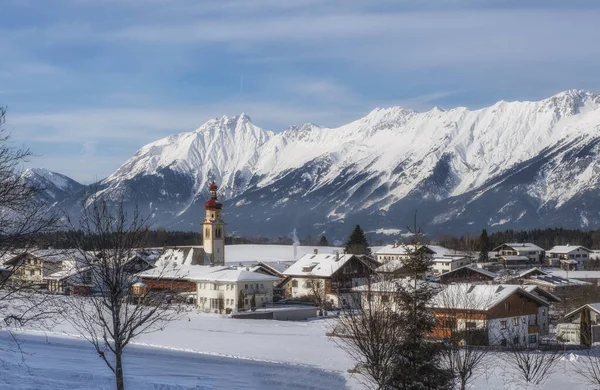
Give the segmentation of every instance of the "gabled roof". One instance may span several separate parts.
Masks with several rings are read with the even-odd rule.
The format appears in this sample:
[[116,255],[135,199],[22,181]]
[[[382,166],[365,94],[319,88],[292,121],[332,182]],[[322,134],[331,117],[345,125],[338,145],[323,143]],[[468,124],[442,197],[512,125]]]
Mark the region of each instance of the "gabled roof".
[[[407,255],[411,252],[414,252],[423,249],[426,253],[433,254],[437,253],[429,246],[419,246],[409,245],[395,244],[393,245],[389,245],[385,246],[376,252],[374,253],[377,255]],[[435,247],[439,250],[441,248],[446,249],[441,247]]]
[[590,279],[600,279],[600,271],[589,271],[585,270],[579,271],[567,271],[556,268],[552,268],[547,270],[547,272],[553,275],[558,276],[565,278],[567,277],[571,279],[583,279],[581,280]]
[[499,251],[502,247],[507,246],[515,250],[520,251],[544,251],[544,249],[532,243],[505,243],[493,249],[495,251]]
[[29,256],[42,260],[43,262],[58,263],[68,260],[83,260],[84,258],[83,253],[76,249],[30,249],[22,251],[17,251],[14,253],[6,255],[4,265],[14,265],[18,264],[20,260]]
[[499,256],[506,261],[529,261],[529,257],[525,256],[517,255],[508,255],[504,256]]
[[565,319],[566,319],[575,315],[582,311],[583,309],[587,308],[599,314],[600,314],[600,303],[590,303],[592,304],[587,304],[580,307],[565,315]]
[[[352,291],[359,292],[397,292],[400,287],[410,288],[414,286],[414,279],[406,277],[407,278],[400,278],[389,280],[384,280],[376,281],[370,284],[365,284],[358,286],[352,288]],[[437,288],[440,284],[433,282],[427,282],[423,280],[417,280],[417,285],[420,286],[425,284],[426,282],[428,286],[436,287]]]
[[253,267],[252,267],[251,271],[256,272],[262,268],[268,273],[274,276],[280,277],[284,277],[283,272],[291,266],[294,262],[259,262]]
[[200,278],[209,273],[228,269],[231,267],[223,266],[193,265],[181,265],[173,266],[169,265],[165,266],[160,266],[138,273],[140,277],[151,279],[183,280],[192,281]]
[[378,273],[391,273],[395,272],[399,270],[404,267],[404,262],[401,260],[392,260],[376,268],[375,271]]
[[470,265],[466,265],[453,270],[439,275],[440,278],[444,278],[451,277],[456,274],[465,271],[474,272],[490,278],[490,279],[494,279],[498,276],[496,273],[477,267]]
[[548,273],[540,269],[541,268],[533,267],[535,268],[528,269],[523,271],[516,276],[519,278],[523,278],[527,276],[540,275],[548,275]]
[[561,299],[557,296],[546,290],[536,285],[525,285],[521,287],[526,291],[539,296],[545,300],[550,303],[556,303],[561,301]]
[[516,285],[477,285],[468,283],[450,284],[432,299],[431,307],[443,309],[465,309],[483,311],[487,311],[501,303],[514,294],[519,294],[528,298],[536,302],[542,306],[547,306],[548,302]]
[[175,264],[176,266],[183,265],[187,266],[190,265],[210,265],[210,262],[205,255],[204,250],[202,246],[184,246],[180,247],[166,247],[156,261],[157,266]]
[[351,254],[332,254],[306,254],[286,270],[282,273],[287,276],[314,277],[330,277],[352,259],[355,258],[360,260],[359,256]]
[[593,251],[592,250],[580,245],[562,245],[558,246],[555,246],[546,252],[549,252],[547,253],[567,254],[578,249],[582,249],[588,252],[588,253],[592,253]]
[[524,281],[524,283],[530,283],[552,287],[564,286],[583,285],[589,285],[590,283],[574,279],[569,279],[554,275],[537,275],[530,278]]

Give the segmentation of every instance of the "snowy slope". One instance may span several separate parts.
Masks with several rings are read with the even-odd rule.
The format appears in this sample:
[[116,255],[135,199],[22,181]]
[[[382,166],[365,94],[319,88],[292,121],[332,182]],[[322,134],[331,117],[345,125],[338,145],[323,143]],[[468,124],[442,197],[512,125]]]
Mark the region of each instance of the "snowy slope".
[[69,196],[74,195],[81,191],[84,187],[83,185],[68,177],[59,173],[53,172],[46,169],[36,168],[24,170],[22,177],[30,184],[43,191],[44,196],[52,202],[59,201]]
[[570,90],[537,102],[499,102],[490,107],[474,110],[460,107],[448,110],[434,109],[421,113],[398,107],[374,110],[363,118],[334,129],[307,124],[274,134],[254,126],[247,115],[213,119],[194,131],[170,136],[143,147],[100,185],[102,191],[128,198],[147,208],[158,225],[198,230],[209,179],[213,177],[220,183],[230,229],[242,234],[257,233],[272,235],[298,227],[305,234],[318,234],[332,229],[336,238],[345,224],[361,222],[371,228],[402,229],[415,209],[422,210],[423,222],[431,232],[453,230],[459,224],[476,230],[485,227],[528,227],[561,224],[578,227],[596,225],[600,220],[599,212],[587,208],[595,197],[600,177],[600,96],[584,91]]

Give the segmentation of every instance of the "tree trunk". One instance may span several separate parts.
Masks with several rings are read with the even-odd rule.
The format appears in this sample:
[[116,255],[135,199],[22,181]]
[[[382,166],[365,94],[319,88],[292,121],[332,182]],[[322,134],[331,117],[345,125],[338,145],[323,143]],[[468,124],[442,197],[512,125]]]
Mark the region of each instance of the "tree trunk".
[[115,358],[116,358],[115,367],[116,389],[119,390],[125,390],[123,374],[122,361],[122,351],[117,351]]

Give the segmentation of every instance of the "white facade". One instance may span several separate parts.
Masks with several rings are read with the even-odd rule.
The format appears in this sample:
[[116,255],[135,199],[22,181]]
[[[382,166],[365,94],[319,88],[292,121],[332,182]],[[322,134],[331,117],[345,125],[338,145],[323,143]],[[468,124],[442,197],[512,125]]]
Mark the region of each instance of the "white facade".
[[200,278],[194,278],[197,284],[196,295],[196,302],[199,309],[206,312],[218,312],[227,313],[250,310],[256,308],[260,308],[273,302],[273,286],[279,279],[275,277],[251,272],[244,269],[228,269],[208,274]]
[[444,257],[440,258],[433,258],[432,270],[435,275],[440,275],[444,273],[449,272],[466,265],[470,264],[470,260],[465,257]]
[[534,263],[539,262],[543,259],[545,253],[544,249],[538,246],[531,243],[508,243],[503,245],[493,250],[498,250],[498,256],[504,257],[515,256],[523,256],[528,258],[530,262]]
[[552,265],[559,265],[561,260],[567,260],[576,261],[576,269],[580,270],[584,269],[586,262],[592,257],[593,251],[589,249],[582,246],[576,246],[566,245],[564,246],[556,246],[551,249],[547,252],[547,257]]

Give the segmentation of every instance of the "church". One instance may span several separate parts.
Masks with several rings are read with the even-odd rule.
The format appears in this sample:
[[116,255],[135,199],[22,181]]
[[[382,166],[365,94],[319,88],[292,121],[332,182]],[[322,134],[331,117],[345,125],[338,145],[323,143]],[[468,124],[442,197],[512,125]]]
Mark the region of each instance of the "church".
[[280,278],[251,271],[245,267],[230,267],[225,265],[225,224],[222,217],[223,204],[218,201],[218,187],[214,181],[209,186],[210,197],[205,203],[205,216],[202,225],[203,246],[165,247],[155,264],[155,268],[140,273],[141,281],[152,291],[168,291],[195,303],[197,307],[203,311],[230,313],[261,307],[273,302],[273,286]]

